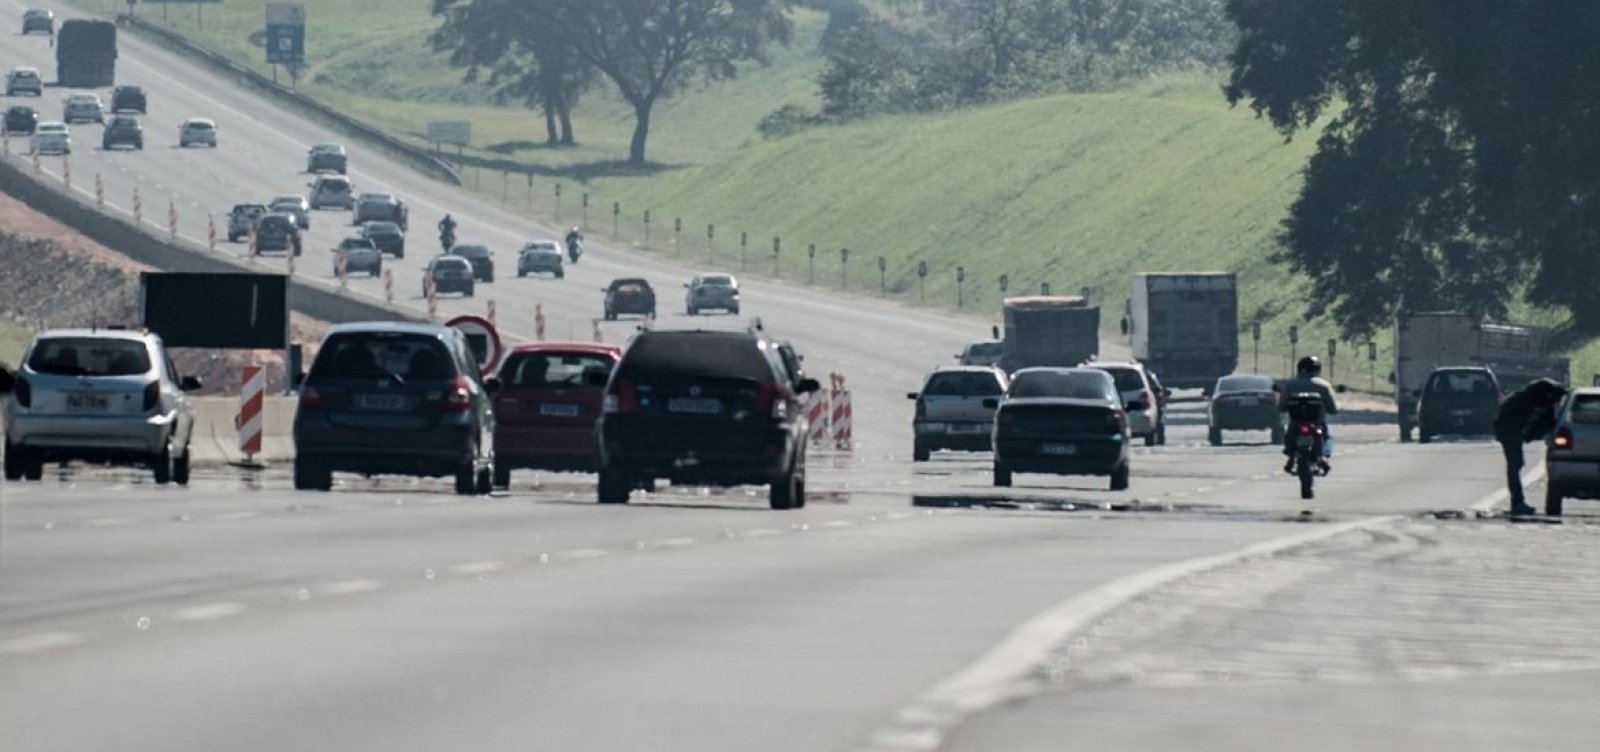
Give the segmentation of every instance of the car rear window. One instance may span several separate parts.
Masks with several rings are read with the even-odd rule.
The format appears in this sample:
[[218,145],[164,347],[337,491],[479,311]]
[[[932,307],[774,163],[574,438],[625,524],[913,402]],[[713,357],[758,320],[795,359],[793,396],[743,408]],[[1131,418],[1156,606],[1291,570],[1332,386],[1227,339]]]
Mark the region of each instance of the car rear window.
[[125,376],[146,374],[150,369],[151,362],[146,345],[142,341],[83,337],[44,338],[36,344],[28,360],[29,369],[41,374],[73,376]]
[[403,383],[412,380],[430,381],[451,379],[457,374],[449,350],[439,338],[417,333],[399,332],[358,332],[332,335],[320,348],[308,378],[314,382],[323,379],[394,377]]
[[1229,376],[1219,380],[1216,390],[1216,394],[1222,394],[1244,392],[1268,392],[1272,390],[1273,383],[1271,378],[1262,376]]
[[951,396],[972,397],[995,396],[1003,394],[1003,389],[998,378],[992,374],[973,372],[942,372],[931,375],[922,393],[927,396]]
[[1480,371],[1449,371],[1435,373],[1428,385],[1428,391],[1435,393],[1445,393],[1460,394],[1475,393],[1492,394],[1495,386],[1487,373]]
[[490,255],[490,251],[486,246],[478,245],[458,245],[451,248],[451,254],[467,258],[486,258]]
[[1116,397],[1111,391],[1111,383],[1098,372],[1079,372],[1025,371],[1017,374],[1011,383],[1009,395],[1014,398],[1054,397],[1099,400],[1112,400]]
[[730,276],[724,275],[710,275],[702,278],[701,283],[705,286],[721,286],[726,287],[734,285],[734,280]]
[[192,121],[186,124],[186,127],[191,129],[208,130],[213,129],[213,124],[208,122],[200,122]]
[[1123,392],[1141,390],[1145,388],[1144,382],[1139,372],[1132,368],[1105,368],[1100,369],[1111,375],[1118,391]]
[[1003,343],[992,342],[990,343],[982,343],[970,345],[967,350],[967,356],[971,358],[997,358],[1003,355]]
[[614,290],[620,290],[624,288],[631,287],[638,289],[650,289],[649,281],[639,278],[614,279],[609,287]]
[[401,234],[401,230],[397,225],[387,222],[372,222],[367,224],[366,229],[369,234],[377,234],[396,235]]
[[539,352],[513,356],[501,371],[501,379],[507,387],[546,387],[569,388],[587,386],[589,382],[585,374],[598,374],[602,381],[610,372],[615,362],[611,358],[590,353]]
[[1569,413],[1571,422],[1579,424],[1600,424],[1600,394],[1580,394],[1574,396]]
[[457,257],[441,258],[436,260],[434,264],[434,269],[459,270],[464,270],[468,268],[468,263],[465,259]]
[[746,334],[717,332],[660,332],[641,335],[627,351],[619,367],[622,374],[636,378],[642,375],[658,374],[688,377],[713,376],[745,379],[765,383],[773,381],[776,376],[772,364],[758,347],[757,340]]

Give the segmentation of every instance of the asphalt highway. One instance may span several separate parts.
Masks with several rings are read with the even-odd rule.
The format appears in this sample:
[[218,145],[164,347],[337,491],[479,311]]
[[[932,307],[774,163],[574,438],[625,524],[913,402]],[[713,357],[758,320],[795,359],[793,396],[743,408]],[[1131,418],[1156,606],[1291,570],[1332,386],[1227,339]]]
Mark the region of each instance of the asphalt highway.
[[[342,477],[331,494],[294,493],[284,470],[202,469],[189,488],[161,488],[134,471],[52,467],[42,483],[4,483],[0,498],[0,748],[23,750],[576,750],[1247,749],[1446,748],[1592,748],[1593,653],[1584,620],[1599,607],[1585,585],[1594,508],[1576,502],[1568,524],[1521,526],[1476,516],[1499,503],[1500,451],[1483,440],[1400,446],[1383,415],[1353,411],[1335,425],[1340,455],[1314,502],[1303,502],[1264,433],[1209,447],[1198,402],[1174,406],[1168,446],[1135,449],[1131,489],[1108,493],[1102,479],[1018,475],[1015,488],[993,489],[986,455],[939,453],[931,463],[911,464],[908,390],[987,326],[982,322],[761,280],[745,280],[746,313],[800,346],[814,375],[843,371],[856,396],[857,450],[813,456],[807,509],[772,513],[758,491],[665,487],[624,507],[596,506],[589,477],[520,473],[509,492],[464,500],[443,482]],[[75,126],[74,184],[88,190],[99,173],[109,202],[126,209],[139,185],[147,221],[164,221],[167,196],[178,204],[181,233],[204,239],[207,213],[301,188],[305,147],[336,136],[125,34],[118,68],[152,92],[144,153],[100,153],[97,126]],[[588,339],[609,278],[642,273],[657,283],[665,326],[683,324],[677,286],[700,268],[610,247],[601,239],[563,281],[519,280],[505,271],[474,300],[441,300],[441,315],[481,311],[491,296],[509,333],[531,339],[535,305],[543,304],[552,335]],[[521,241],[555,232],[349,145],[359,188],[395,190],[412,205],[413,251],[394,268],[398,297],[414,307],[433,222],[446,210],[461,220],[460,239],[488,241],[506,265]],[[318,212],[297,272],[332,284],[330,246],[348,231],[347,214]],[[177,122],[192,115],[217,119],[223,146],[215,151],[174,149]],[[44,38],[0,37],[0,59],[54,71]],[[1516,637],[1563,613],[1525,655]],[[603,324],[606,341],[621,342],[635,323]],[[382,295],[379,281],[355,279],[350,294]]]

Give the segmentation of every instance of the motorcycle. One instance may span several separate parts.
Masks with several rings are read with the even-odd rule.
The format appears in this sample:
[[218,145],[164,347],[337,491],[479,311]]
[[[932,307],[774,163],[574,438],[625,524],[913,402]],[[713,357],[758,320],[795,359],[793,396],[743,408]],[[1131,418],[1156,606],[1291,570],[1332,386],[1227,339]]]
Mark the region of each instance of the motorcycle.
[[442,252],[448,253],[455,243],[455,235],[453,230],[447,229],[441,231],[440,240],[442,248]]
[[574,264],[578,263],[579,258],[582,254],[581,241],[576,238],[567,240],[567,249],[570,262]]
[[1320,395],[1313,393],[1300,393],[1290,396],[1285,402],[1285,409],[1288,414],[1288,428],[1293,474],[1299,478],[1302,499],[1314,499],[1314,480],[1317,475],[1326,475],[1324,460],[1326,449],[1332,447],[1324,429],[1323,405]]

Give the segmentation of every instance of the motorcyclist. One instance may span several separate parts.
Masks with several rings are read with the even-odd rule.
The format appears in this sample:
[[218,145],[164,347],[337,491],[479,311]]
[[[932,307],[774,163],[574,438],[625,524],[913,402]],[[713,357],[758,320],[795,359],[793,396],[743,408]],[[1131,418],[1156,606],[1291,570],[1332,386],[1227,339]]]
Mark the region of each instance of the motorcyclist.
[[455,237],[455,230],[457,223],[448,212],[438,224],[438,228],[440,232],[441,243],[448,249]]
[[1494,424],[1495,438],[1502,446],[1506,462],[1507,482],[1511,505],[1511,514],[1517,516],[1534,514],[1536,510],[1526,502],[1520,476],[1524,464],[1523,443],[1539,440],[1550,434],[1557,424],[1556,409],[1567,394],[1566,388],[1550,379],[1539,379],[1513,393],[1502,402]]
[[573,226],[565,236],[565,243],[569,251],[575,248],[584,239],[579,227]]
[[[1287,412],[1289,399],[1299,393],[1314,393],[1320,397],[1323,407],[1320,427],[1326,446],[1331,446],[1331,435],[1328,430],[1326,416],[1339,413],[1331,384],[1320,377],[1321,369],[1320,359],[1315,356],[1305,356],[1298,361],[1296,369],[1297,376],[1281,385],[1279,411]],[[1283,449],[1286,456],[1285,473],[1294,473],[1294,436],[1286,430]],[[1330,452],[1324,452],[1325,457],[1319,460],[1319,467],[1324,474],[1332,469],[1327,457]]]

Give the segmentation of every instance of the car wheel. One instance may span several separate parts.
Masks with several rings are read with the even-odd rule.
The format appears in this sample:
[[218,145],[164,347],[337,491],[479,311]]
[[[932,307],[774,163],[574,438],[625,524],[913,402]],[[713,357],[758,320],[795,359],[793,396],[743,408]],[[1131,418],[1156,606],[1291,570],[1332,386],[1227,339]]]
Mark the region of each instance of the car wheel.
[[1128,464],[1124,463],[1112,472],[1110,478],[1109,486],[1111,491],[1123,491],[1128,489],[1130,485],[1130,468]]
[[470,285],[464,289],[463,296],[469,298],[474,297],[475,287]]
[[476,473],[473,464],[469,462],[457,470],[454,477],[455,493],[458,495],[468,496],[476,494]]
[[1425,444],[1431,443],[1433,437],[1427,433],[1419,431],[1417,438],[1418,443]]
[[554,279],[564,279],[564,271],[557,271],[554,275]]
[[25,457],[22,451],[14,447],[8,439],[5,443],[4,472],[4,478],[8,481],[17,481],[22,479],[24,474]]
[[689,316],[695,316],[699,313],[698,309],[692,306],[688,306],[685,313]]
[[154,482],[159,485],[164,485],[170,483],[173,477],[173,458],[169,447],[164,446],[161,450],[148,461],[152,470]]
[[617,471],[601,469],[598,476],[597,489],[598,504],[627,504],[632,487],[627,478]]
[[1546,516],[1559,517],[1563,515],[1563,503],[1564,501],[1563,490],[1554,483],[1547,483],[1544,511]]
[[931,458],[931,449],[924,442],[918,441],[914,441],[913,452],[913,462],[928,462]]
[[494,470],[490,467],[483,467],[478,470],[476,476],[476,493],[479,495],[489,495],[494,489],[492,472]]
[[1167,430],[1164,421],[1158,425],[1156,436],[1156,444],[1159,446],[1165,446],[1167,443]]
[[509,489],[511,478],[511,470],[510,466],[496,462],[493,473],[493,487],[500,489]]
[[192,453],[190,448],[186,446],[183,452],[179,457],[175,459],[172,465],[172,482],[181,485],[185,486],[189,483],[191,472],[191,457]]
[[993,485],[997,487],[1011,487],[1013,482],[1013,474],[1011,469],[998,461],[993,464]]
[[326,465],[312,457],[302,455],[295,457],[293,469],[293,482],[295,490],[306,491],[330,491],[332,484],[332,474]]
[[1152,429],[1152,432],[1147,434],[1143,437],[1144,445],[1147,447],[1152,447],[1156,445],[1156,434]]
[[41,460],[29,453],[25,453],[21,459],[23,480],[38,481],[42,480],[43,472],[43,464]]
[[1208,440],[1211,446],[1220,446],[1223,442],[1222,429],[1215,427],[1211,427],[1208,431]]
[[729,310],[731,314],[736,316],[740,314],[740,307],[736,306]]
[[519,269],[517,271],[517,278],[525,278],[527,274],[525,270]]
[[787,510],[796,508],[799,491],[798,484],[799,472],[793,471],[783,477],[773,480],[769,487],[769,504],[771,509],[778,510]]

